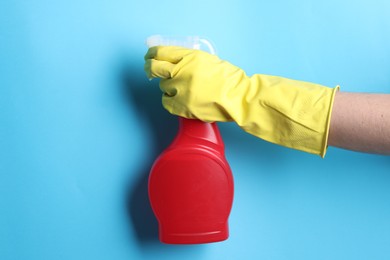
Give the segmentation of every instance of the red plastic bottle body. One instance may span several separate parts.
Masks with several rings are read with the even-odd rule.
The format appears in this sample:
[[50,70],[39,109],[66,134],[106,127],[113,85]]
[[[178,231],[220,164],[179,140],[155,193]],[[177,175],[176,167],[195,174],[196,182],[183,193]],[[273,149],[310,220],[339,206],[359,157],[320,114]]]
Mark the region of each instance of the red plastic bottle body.
[[159,234],[161,242],[172,244],[193,244],[215,242],[224,240],[228,238],[228,217],[231,210],[233,199],[233,179],[231,171],[224,155],[224,145],[218,129],[216,123],[206,123],[196,120],[180,118],[179,133],[171,145],[158,157],[153,166],[149,178],[149,196],[152,208],[159,222]]

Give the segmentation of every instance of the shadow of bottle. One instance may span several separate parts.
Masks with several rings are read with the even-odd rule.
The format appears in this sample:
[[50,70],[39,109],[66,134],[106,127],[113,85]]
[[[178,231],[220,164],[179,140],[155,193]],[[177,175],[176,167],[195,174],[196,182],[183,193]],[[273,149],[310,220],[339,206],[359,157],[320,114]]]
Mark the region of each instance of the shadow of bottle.
[[126,203],[127,211],[132,222],[136,234],[137,240],[142,247],[151,243],[159,244],[158,235],[158,224],[150,205],[148,194],[148,180],[149,172],[154,161],[157,157],[169,144],[173,139],[177,131],[178,125],[177,119],[164,110],[161,104],[161,92],[158,86],[158,81],[148,82],[142,70],[138,68],[126,67],[122,69],[120,76],[123,95],[127,103],[131,104],[131,107],[136,109],[137,116],[152,129],[152,139],[149,143],[154,146],[147,149],[152,152],[139,164],[137,173],[132,172],[130,176],[138,176],[137,181],[132,180],[127,186],[127,194]]

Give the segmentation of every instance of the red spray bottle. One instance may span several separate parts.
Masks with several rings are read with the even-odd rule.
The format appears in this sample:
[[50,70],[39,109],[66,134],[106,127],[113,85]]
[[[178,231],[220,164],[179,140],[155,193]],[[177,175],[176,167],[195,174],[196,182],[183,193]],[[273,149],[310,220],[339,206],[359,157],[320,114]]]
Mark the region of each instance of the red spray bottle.
[[[226,240],[229,234],[228,227],[228,218],[231,210],[233,199],[233,177],[228,163],[224,154],[224,145],[216,123],[206,123],[198,120],[179,118],[179,130],[177,136],[171,144],[155,161],[150,172],[148,190],[151,205],[159,224],[159,236],[161,242],[172,244],[194,244],[215,242]],[[197,37],[176,38],[159,36],[148,37],[147,43],[148,47],[159,45],[174,45],[197,49],[203,44],[214,54],[214,50],[208,41]]]

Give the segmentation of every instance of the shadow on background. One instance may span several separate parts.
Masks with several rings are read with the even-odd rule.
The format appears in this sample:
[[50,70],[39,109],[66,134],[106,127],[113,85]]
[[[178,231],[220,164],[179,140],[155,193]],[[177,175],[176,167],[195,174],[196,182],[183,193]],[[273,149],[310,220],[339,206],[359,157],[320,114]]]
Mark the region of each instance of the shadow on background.
[[130,176],[138,176],[138,180],[132,182],[128,185],[127,204],[127,209],[137,236],[138,241],[142,246],[151,243],[160,243],[158,239],[158,224],[150,206],[148,195],[148,178],[150,169],[154,161],[157,157],[169,144],[173,139],[176,133],[178,125],[176,118],[163,109],[161,103],[161,93],[158,87],[158,81],[149,82],[144,78],[140,78],[144,75],[142,70],[126,66],[121,72],[121,84],[124,97],[131,107],[134,107],[139,118],[146,122],[151,130],[153,139],[150,143],[155,146],[148,149],[153,152],[141,162],[136,173],[132,172]]
[[[168,113],[161,105],[161,92],[158,85],[158,80],[148,81],[144,75],[142,68],[131,66],[123,66],[120,74],[121,86],[121,90],[126,101],[131,109],[135,109],[137,116],[150,129],[152,134],[150,143],[154,146],[149,148],[150,154],[138,163],[137,172],[131,172],[129,176],[138,176],[136,180],[132,179],[128,185],[126,204],[128,213],[137,237],[140,246],[146,249],[154,248],[162,250],[169,249],[171,251],[189,250],[187,246],[171,246],[160,243],[158,236],[158,224],[151,208],[148,196],[148,182],[149,172],[154,161],[161,152],[169,145],[176,135],[178,128],[178,121],[176,117]],[[259,158],[264,158],[264,163],[268,164],[278,162],[283,158],[283,151],[273,145],[247,134],[236,126],[231,124],[226,124],[220,123],[221,132],[225,140],[226,147],[232,151],[242,151],[244,155],[241,159],[259,163]],[[199,247],[192,246],[193,250],[199,251]]]
[[[131,66],[124,66],[121,71],[120,75],[122,91],[126,101],[132,109],[134,108],[136,113],[140,120],[144,121],[152,131],[152,140],[149,142],[154,146],[147,149],[153,152],[141,162],[136,173],[132,172],[130,176],[138,176],[137,181],[132,180],[128,185],[127,204],[127,210],[136,233],[137,239],[141,246],[145,246],[150,245],[150,243],[163,245],[158,241],[158,224],[151,208],[148,196],[148,182],[149,172],[154,161],[161,152],[170,144],[177,132],[178,126],[178,121],[176,117],[168,113],[161,105],[161,92],[158,85],[158,80],[148,81],[144,75],[142,68]],[[240,129],[240,137],[238,142],[228,143],[234,150],[240,150],[245,142],[249,143],[253,142],[254,137],[246,134]],[[230,127],[225,126],[223,131],[228,140],[236,140],[237,132]],[[257,143],[255,148],[262,150],[262,146]],[[256,157],[262,152],[255,151]]]

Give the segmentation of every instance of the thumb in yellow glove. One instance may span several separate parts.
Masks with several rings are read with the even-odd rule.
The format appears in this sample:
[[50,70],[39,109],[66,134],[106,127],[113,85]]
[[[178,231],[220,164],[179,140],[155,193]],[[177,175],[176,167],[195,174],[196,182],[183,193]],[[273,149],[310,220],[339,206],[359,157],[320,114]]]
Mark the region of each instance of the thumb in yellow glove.
[[207,121],[234,121],[245,131],[270,142],[322,156],[326,153],[331,111],[335,93],[339,87],[329,88],[316,84],[288,79],[280,77],[258,74],[248,77],[243,70],[206,52],[174,46],[158,46],[150,48],[145,56],[145,71],[149,78],[161,78],[160,87],[163,92],[162,102],[164,107],[171,113],[179,116]]

